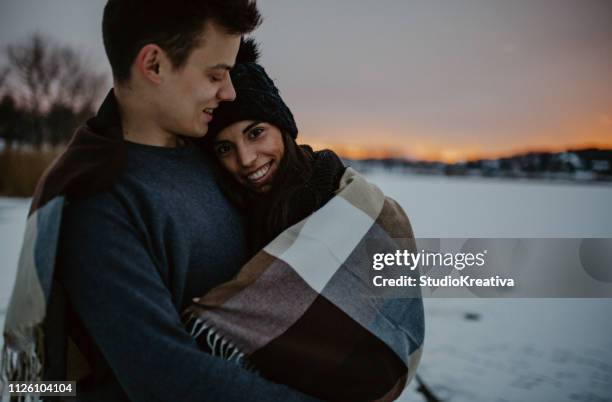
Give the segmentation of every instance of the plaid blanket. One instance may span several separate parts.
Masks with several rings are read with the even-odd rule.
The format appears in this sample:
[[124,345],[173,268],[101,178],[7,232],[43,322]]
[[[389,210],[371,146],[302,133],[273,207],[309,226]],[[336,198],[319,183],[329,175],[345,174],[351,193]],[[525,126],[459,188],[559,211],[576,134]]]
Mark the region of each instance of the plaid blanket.
[[213,353],[255,369],[268,378],[322,399],[338,401],[390,401],[398,397],[414,374],[421,356],[424,333],[423,305],[418,288],[400,296],[372,286],[372,253],[400,250],[417,250],[408,218],[399,205],[351,169],[347,168],[335,196],[319,210],[282,233],[247,263],[233,280],[217,287],[198,300],[183,313],[184,320],[199,343]]
[[[85,377],[90,372],[85,359],[67,331],[66,297],[63,289],[54,278],[55,260],[59,238],[63,209],[67,202],[80,200],[108,189],[122,170],[125,162],[125,150],[116,101],[111,90],[96,116],[88,121],[87,125],[79,128],[62,154],[47,170],[37,185],[29,212],[12,295],[7,310],[3,333],[4,343],[0,360],[0,397],[7,381],[75,380]],[[41,399],[34,394],[12,398],[14,399],[32,401]]]

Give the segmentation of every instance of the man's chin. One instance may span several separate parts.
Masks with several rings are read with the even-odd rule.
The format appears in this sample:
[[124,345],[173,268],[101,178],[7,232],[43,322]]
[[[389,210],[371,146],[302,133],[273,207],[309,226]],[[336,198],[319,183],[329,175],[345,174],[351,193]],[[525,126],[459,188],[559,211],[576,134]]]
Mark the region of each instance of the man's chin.
[[181,134],[186,137],[197,138],[201,138],[205,136],[208,132],[208,126],[207,126],[203,129],[196,130],[189,132]]

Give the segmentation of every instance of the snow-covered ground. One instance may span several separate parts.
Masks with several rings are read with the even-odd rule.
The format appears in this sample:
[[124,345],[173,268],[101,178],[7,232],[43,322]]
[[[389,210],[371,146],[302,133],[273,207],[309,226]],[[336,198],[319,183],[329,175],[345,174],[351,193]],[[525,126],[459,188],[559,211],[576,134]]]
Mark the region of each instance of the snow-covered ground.
[[381,174],[367,175],[376,184],[389,196],[397,200],[405,208],[417,237],[578,237],[612,237],[612,184],[576,184],[535,180],[503,180],[463,177],[449,178],[442,176]]
[[[438,397],[446,401],[612,401],[612,300],[540,299],[425,299],[426,331],[425,349],[419,370],[420,375]],[[452,178],[425,176],[403,176],[382,173],[369,175],[370,179],[403,206],[411,219],[417,237],[612,237],[612,186],[560,184],[524,181],[500,181],[470,178]],[[29,200],[0,199],[0,324],[4,322],[4,314],[14,279],[15,269]],[[413,382],[400,400],[404,402],[424,400]]]
[[[554,299],[432,299],[424,299],[426,314],[425,350],[418,373],[439,398],[448,401],[612,401],[612,300]],[[416,237],[612,237],[612,186],[563,184],[538,181],[500,181],[489,179],[373,174],[368,177],[403,206],[411,220]],[[415,390],[415,381],[402,396],[401,402],[425,400]]]

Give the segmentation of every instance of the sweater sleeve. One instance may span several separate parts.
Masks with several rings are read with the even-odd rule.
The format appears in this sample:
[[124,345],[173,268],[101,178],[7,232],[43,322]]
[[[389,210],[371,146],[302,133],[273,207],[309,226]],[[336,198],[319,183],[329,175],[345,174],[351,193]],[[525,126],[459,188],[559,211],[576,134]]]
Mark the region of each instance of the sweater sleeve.
[[282,385],[273,383],[234,364],[201,351],[184,327],[172,301],[171,295],[141,238],[118,202],[109,196],[101,195],[80,203],[67,206],[63,217],[59,254],[60,276],[75,311],[129,398],[135,402],[172,401],[244,401],[246,396],[262,401],[313,401],[317,400]]

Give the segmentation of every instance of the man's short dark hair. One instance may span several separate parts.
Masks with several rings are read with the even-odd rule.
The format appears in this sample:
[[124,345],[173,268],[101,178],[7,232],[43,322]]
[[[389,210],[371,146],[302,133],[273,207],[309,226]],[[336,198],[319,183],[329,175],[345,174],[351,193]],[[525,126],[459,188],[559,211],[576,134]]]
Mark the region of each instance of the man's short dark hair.
[[157,44],[166,52],[174,67],[179,68],[186,62],[193,49],[199,45],[202,31],[207,23],[212,21],[230,34],[243,35],[252,31],[261,23],[261,17],[254,0],[108,0],[104,10],[102,25],[104,45],[116,82],[126,82],[130,76],[130,68],[140,49],[147,44],[152,43]]

